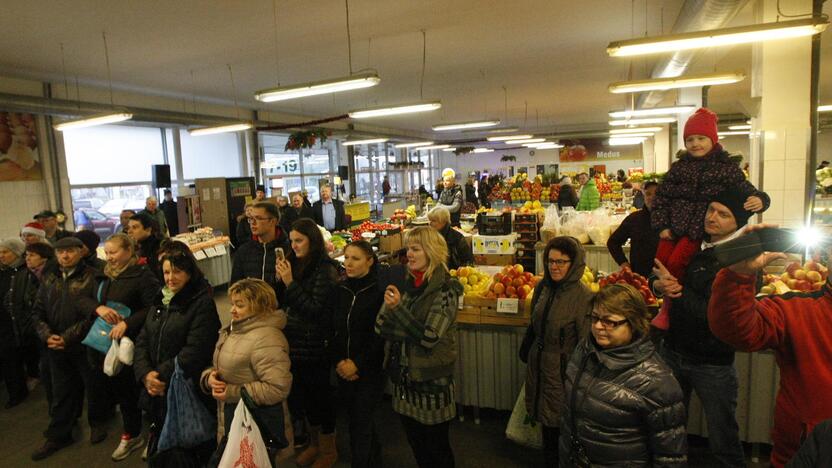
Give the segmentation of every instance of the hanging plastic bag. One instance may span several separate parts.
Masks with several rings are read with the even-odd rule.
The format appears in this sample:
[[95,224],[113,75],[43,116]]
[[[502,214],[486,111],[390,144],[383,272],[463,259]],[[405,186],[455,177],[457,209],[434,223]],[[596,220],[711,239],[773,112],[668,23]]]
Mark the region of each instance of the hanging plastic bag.
[[118,358],[121,363],[128,366],[132,366],[133,362],[134,350],[134,343],[130,338],[125,336],[120,339],[119,345]]
[[599,208],[591,211],[591,220],[587,228],[587,233],[592,243],[596,245],[605,246],[611,234],[610,226],[612,221],[605,208]]
[[251,413],[241,398],[237,405],[227,438],[226,446],[218,466],[220,468],[248,467],[267,468],[272,466],[269,454],[258,427]]
[[588,225],[591,218],[591,214],[587,212],[580,212],[569,210],[564,212],[560,220],[561,226],[560,235],[573,237],[578,240],[581,244],[588,244],[590,240],[585,227]]
[[558,236],[560,231],[560,221],[557,206],[556,204],[551,204],[545,209],[544,220],[540,230],[541,241],[545,243],[550,239]]
[[118,359],[119,351],[119,344],[117,340],[111,340],[110,346],[104,360],[103,369],[104,373],[108,376],[113,377],[121,371],[122,367],[122,362]]
[[509,420],[505,433],[507,438],[521,445],[539,449],[543,447],[543,443],[542,424],[533,421],[527,412],[525,404],[525,385],[523,385]]
[[196,393],[193,382],[186,377],[178,362],[178,356],[175,360],[175,369],[168,386],[166,397],[167,410],[157,446],[159,452],[173,448],[191,448],[216,437],[216,420],[201,401]]

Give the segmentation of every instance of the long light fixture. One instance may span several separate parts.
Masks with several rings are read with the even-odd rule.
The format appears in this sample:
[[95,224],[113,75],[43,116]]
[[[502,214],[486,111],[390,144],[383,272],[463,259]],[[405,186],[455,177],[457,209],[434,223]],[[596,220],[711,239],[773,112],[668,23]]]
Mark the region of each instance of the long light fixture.
[[500,124],[500,120],[496,119],[491,120],[466,122],[436,125],[432,127],[434,131],[447,131],[468,129],[477,128],[484,128],[496,126]]
[[741,72],[734,72],[730,73],[720,73],[677,77],[617,82],[610,84],[608,88],[611,93],[619,94],[628,93],[634,93],[657,90],[666,90],[693,87],[711,86],[736,83],[745,79],[745,74]]
[[432,145],[435,143],[432,141],[424,141],[420,142],[404,143],[394,145],[394,147],[398,149],[401,148],[413,148]]
[[533,138],[533,135],[525,134],[520,135],[503,135],[499,136],[487,137],[487,141],[493,142],[498,141],[519,140]]
[[611,134],[610,137],[613,138],[646,138],[653,137],[655,133],[633,133],[631,134]]
[[133,114],[124,112],[120,113],[101,114],[79,119],[62,122],[54,125],[54,128],[59,131],[102,125],[120,122],[132,119]]
[[741,125],[733,125],[728,127],[728,130],[734,131],[741,130],[751,130],[752,126],[749,124],[743,124]]
[[479,129],[475,129],[463,130],[462,134],[463,133],[487,133],[491,134],[510,133],[515,133],[519,131],[519,127],[499,127],[497,128]]
[[645,117],[659,115],[667,115],[684,113],[693,111],[697,108],[691,105],[689,106],[678,106],[643,109],[624,110],[622,111],[613,111],[609,112],[609,117],[614,119],[636,117]]
[[417,151],[425,151],[430,150],[443,149],[450,148],[450,145],[446,144],[441,144],[439,145],[434,145],[421,147],[417,148]]
[[817,111],[820,112],[828,112],[832,111],[832,105],[828,104],[829,105],[822,105],[817,108]]
[[251,123],[237,123],[233,124],[217,126],[189,129],[188,131],[191,136],[202,136],[214,134],[237,132],[251,129],[254,125]]
[[540,145],[535,147],[535,149],[541,149],[539,150],[548,149],[559,149],[564,147],[564,145],[553,143],[548,143],[546,144]]
[[440,101],[434,101],[432,102],[426,102],[394,106],[379,107],[361,110],[351,111],[348,114],[350,118],[357,119],[380,117],[423,112],[432,111],[440,109],[442,105]]
[[624,146],[641,144],[644,140],[644,138],[633,138],[627,137],[625,138],[611,138],[607,141],[609,146]]
[[705,31],[700,31],[612,42],[608,45],[607,52],[610,57],[621,57],[687,50],[710,47],[714,47],[810,36],[823,32],[829,24],[827,18],[816,17],[789,21],[783,21]]
[[630,126],[643,125],[658,124],[671,123],[676,122],[677,119],[674,117],[650,117],[652,118],[631,119],[615,120],[609,121],[609,126]]
[[265,102],[274,102],[304,97],[359,89],[371,87],[378,85],[381,81],[377,74],[373,72],[368,72],[340,78],[306,83],[262,90],[255,93],[255,98],[260,101]]
[[718,136],[720,137],[727,136],[735,136],[746,135],[750,135],[751,131],[725,131],[723,132],[718,132]]
[[660,127],[640,127],[638,128],[611,129],[609,132],[611,134],[616,134],[614,135],[623,134],[652,133],[660,132],[663,129]]
[[488,148],[477,148],[473,150],[473,153],[487,153],[494,152],[494,149]]
[[441,150],[444,152],[452,152],[456,151],[456,148],[454,147],[448,147],[450,148],[445,148]]
[[546,141],[546,139],[544,138],[528,138],[524,139],[520,139],[507,141],[506,144],[519,144],[538,143],[542,143]]
[[564,146],[554,142],[544,142],[542,143],[527,143],[522,145],[522,146],[530,148],[536,148],[540,149],[551,148],[561,148]]
[[387,138],[370,138],[372,139],[352,140],[343,141],[342,145],[347,146],[351,146],[367,144],[383,143],[389,140]]

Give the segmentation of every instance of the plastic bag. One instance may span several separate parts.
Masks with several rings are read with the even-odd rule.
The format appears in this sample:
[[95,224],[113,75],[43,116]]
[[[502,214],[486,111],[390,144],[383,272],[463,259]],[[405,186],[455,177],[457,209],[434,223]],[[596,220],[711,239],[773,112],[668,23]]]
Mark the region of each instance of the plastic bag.
[[507,438],[521,445],[539,449],[543,447],[543,443],[542,424],[533,421],[527,412],[525,404],[525,384],[520,391],[505,432]]
[[125,336],[126,337],[122,337],[119,343],[118,358],[121,363],[128,366],[132,366],[133,362],[134,350],[134,343],[130,338]]
[[175,369],[168,386],[166,397],[167,409],[164,422],[159,437],[157,449],[160,452],[174,448],[192,448],[216,437],[216,420],[200,400],[194,387],[194,383],[185,376],[184,372],[178,363],[178,356],[175,360]]
[[573,237],[578,240],[581,244],[588,244],[590,239],[587,233],[586,228],[591,218],[591,214],[587,212],[565,211],[560,220],[561,226],[560,235]]
[[103,370],[106,375],[112,377],[116,376],[121,370],[123,365],[119,358],[119,344],[117,340],[111,340],[111,344],[104,360]]
[[218,468],[250,467],[267,468],[272,466],[268,452],[258,427],[251,414],[241,398],[237,405],[230,428],[225,449],[219,463]]
[[560,227],[560,220],[557,205],[553,203],[548,206],[545,210],[543,223],[541,229],[551,230],[558,231]]
[[605,208],[599,208],[591,211],[591,219],[587,228],[587,233],[593,244],[605,246],[611,234],[610,228],[612,221]]

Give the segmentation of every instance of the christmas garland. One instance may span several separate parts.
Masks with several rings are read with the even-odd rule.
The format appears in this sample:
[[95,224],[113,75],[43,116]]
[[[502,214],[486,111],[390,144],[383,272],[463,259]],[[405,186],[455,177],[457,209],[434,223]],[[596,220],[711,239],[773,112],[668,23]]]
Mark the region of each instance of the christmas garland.
[[470,146],[466,146],[468,147],[458,147],[454,150],[454,154],[458,156],[460,155],[467,154],[473,152],[475,148]]
[[330,132],[323,130],[308,130],[304,131],[298,131],[291,134],[290,135],[284,148],[284,150],[295,150],[308,148],[312,148],[317,142],[324,143],[331,134]]
[[510,161],[516,161],[516,157],[513,155],[505,155],[501,157],[501,161],[503,162]]

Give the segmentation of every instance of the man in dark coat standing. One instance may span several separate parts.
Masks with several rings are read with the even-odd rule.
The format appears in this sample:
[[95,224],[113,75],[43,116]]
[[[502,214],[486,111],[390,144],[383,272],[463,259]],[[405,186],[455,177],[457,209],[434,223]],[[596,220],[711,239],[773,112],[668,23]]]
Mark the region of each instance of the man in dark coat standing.
[[331,187],[326,185],[321,188],[321,199],[313,204],[313,218],[316,223],[331,232],[336,231],[347,229],[345,216],[344,205],[342,201],[333,199]]
[[170,236],[173,237],[179,233],[179,221],[178,214],[177,203],[173,198],[171,189],[164,189],[164,200],[158,207],[163,211]]
[[[619,227],[609,238],[607,244],[608,249],[614,260],[622,267],[628,267],[633,271],[645,277],[649,277],[652,272],[653,262],[659,242],[659,231],[651,227],[651,212],[658,185],[656,182],[647,182],[644,187],[645,204],[643,208],[627,216]],[[623,245],[630,239],[630,256],[629,261],[623,250]]]

